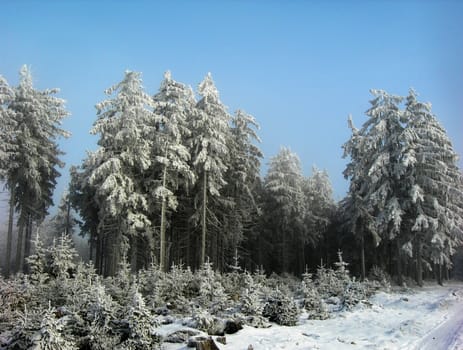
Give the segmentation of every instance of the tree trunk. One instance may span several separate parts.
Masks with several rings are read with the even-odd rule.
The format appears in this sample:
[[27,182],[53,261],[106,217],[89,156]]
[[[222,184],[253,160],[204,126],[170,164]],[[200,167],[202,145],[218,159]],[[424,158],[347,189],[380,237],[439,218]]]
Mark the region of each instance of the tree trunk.
[[201,266],[203,266],[206,260],[206,226],[207,204],[207,173],[205,170],[203,177],[203,203],[202,224],[202,229],[201,250]]
[[442,265],[440,264],[439,264],[435,265],[435,266],[437,270],[436,273],[437,283],[441,286],[443,286],[442,273]]
[[400,287],[401,286],[403,285],[402,271],[401,250],[400,242],[398,238],[396,238],[397,260],[397,267],[396,265],[397,271],[397,281]]
[[98,234],[96,238],[95,257],[95,266],[97,273],[101,275],[103,271],[102,270],[102,259],[101,240],[101,236],[99,235]]
[[71,229],[70,213],[71,209],[71,204],[70,197],[68,194],[67,198],[66,209],[66,220],[65,233],[66,235],[70,235]]
[[133,235],[131,237],[131,261],[130,259],[131,270],[134,274],[135,273],[137,272],[137,268],[138,250],[138,241],[137,236]]
[[362,231],[360,243],[360,248],[361,266],[361,281],[364,281],[366,277],[365,257],[364,240],[364,235]]
[[10,274],[11,258],[12,242],[13,224],[14,216],[15,194],[14,188],[12,185],[10,189],[9,209],[8,226],[7,239],[6,254],[6,258],[5,273],[7,278],[8,278]]
[[19,220],[19,227],[17,240],[16,255],[15,264],[15,268],[16,272],[22,272],[22,263],[23,245],[24,247],[23,241],[23,237],[25,225],[25,221],[24,216],[22,213],[21,216]]
[[33,225],[33,221],[31,215],[29,215],[27,220],[26,233],[25,238],[25,242],[24,255],[22,263],[23,269],[25,273],[28,273],[28,266],[25,262],[27,257],[30,256],[31,249],[32,231]]
[[306,243],[302,242],[300,244],[300,250],[299,255],[300,253],[299,264],[299,269],[298,274],[300,274],[304,273],[306,264],[305,261],[305,244]]
[[416,263],[417,261],[416,268],[416,281],[418,285],[418,286],[422,287],[423,285],[422,266],[422,252],[421,237],[417,235],[416,242],[416,248],[417,246],[416,255]]
[[[160,233],[160,257],[159,262],[161,271],[165,272],[166,270],[166,222],[165,224],[166,218],[166,207],[167,203],[164,194],[162,196],[161,214]],[[162,184],[164,190],[166,186],[167,170],[167,164],[163,171],[163,180]]]
[[286,248],[287,250],[286,236],[286,232],[285,228],[283,228],[282,233],[282,245],[281,254],[282,264],[281,262],[282,271],[280,272],[288,272],[287,269],[287,253]]

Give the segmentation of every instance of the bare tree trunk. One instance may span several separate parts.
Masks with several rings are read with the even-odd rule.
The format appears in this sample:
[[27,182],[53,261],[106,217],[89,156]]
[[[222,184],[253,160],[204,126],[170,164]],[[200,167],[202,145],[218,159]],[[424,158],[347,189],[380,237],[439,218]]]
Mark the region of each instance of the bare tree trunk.
[[283,228],[282,233],[282,240],[281,257],[282,261],[281,265],[282,267],[282,271],[280,272],[288,272],[287,263],[287,249],[286,236],[287,232],[286,232],[285,228]]
[[11,186],[10,191],[9,207],[8,228],[7,237],[6,256],[6,260],[5,271],[6,277],[10,277],[11,258],[12,242],[13,224],[14,216],[15,194],[14,188],[15,187]]
[[93,258],[93,248],[94,242],[91,236],[88,242],[89,242],[89,261],[93,261],[92,256]]
[[202,229],[201,250],[201,266],[203,266],[206,260],[206,230],[207,230],[206,226],[207,204],[207,173],[205,170],[203,178],[203,203],[202,224]]
[[187,266],[194,268],[194,265],[192,261],[191,260],[191,249],[190,251],[191,244],[191,240],[190,223],[188,219],[187,220],[186,222],[187,226],[187,230],[186,234],[187,238],[186,243],[187,241],[186,250],[186,262]]
[[305,261],[305,244],[306,243],[302,242],[300,244],[300,250],[299,255],[300,253],[299,264],[299,269],[298,273],[300,274],[304,273],[306,264]]
[[96,239],[95,256],[95,267],[98,274],[102,274],[102,251],[101,246],[102,244],[100,235],[97,235]]
[[[166,199],[163,193],[162,198],[161,212],[160,235],[160,260],[159,262],[161,271],[166,271],[166,222],[165,224],[166,218]],[[163,180],[162,184],[164,190],[166,186],[167,170],[167,165],[165,165],[163,172]]]
[[16,253],[15,266],[15,271],[18,272],[22,272],[22,263],[23,245],[24,247],[23,241],[23,237],[25,225],[25,221],[24,216],[22,213],[21,216],[19,220],[19,227],[17,241]]
[[396,265],[397,271],[397,280],[399,285],[402,286],[403,284],[402,272],[401,249],[400,242],[398,238],[396,238],[397,259],[397,267]]
[[24,255],[22,263],[23,269],[25,273],[28,273],[28,266],[25,262],[27,257],[30,256],[31,246],[32,235],[33,221],[31,215],[29,215],[27,221],[25,243]]
[[138,248],[138,241],[137,236],[132,235],[131,238],[131,262],[130,260],[131,270],[134,274],[135,273],[137,272],[137,268]]
[[442,273],[442,265],[440,264],[438,264],[434,266],[437,268],[436,274],[437,282],[437,283],[442,286],[443,286]]
[[421,240],[420,236],[416,236],[416,248],[417,246],[416,253],[416,260],[416,281],[418,285],[418,286],[422,287],[423,285],[422,266],[422,249]]
[[364,235],[362,231],[360,244],[361,266],[361,281],[364,281],[366,277],[366,273],[365,258]]
[[70,234],[71,230],[70,214],[71,208],[71,204],[70,197],[68,194],[67,198],[66,209],[66,219],[65,234],[68,235]]

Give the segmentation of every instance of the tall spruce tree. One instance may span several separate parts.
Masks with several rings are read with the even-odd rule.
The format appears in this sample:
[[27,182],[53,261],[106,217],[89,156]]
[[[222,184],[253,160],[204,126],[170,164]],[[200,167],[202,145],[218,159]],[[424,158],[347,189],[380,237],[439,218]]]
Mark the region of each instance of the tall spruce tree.
[[[192,162],[198,180],[196,184],[194,204],[195,209],[194,218],[201,228],[200,261],[201,266],[205,263],[207,252],[207,240],[212,248],[220,230],[216,214],[214,210],[214,203],[221,199],[220,191],[226,183],[224,178],[229,157],[229,150],[227,146],[229,135],[229,125],[230,117],[225,107],[219,99],[219,94],[209,72],[199,85],[198,92],[201,97],[196,106],[196,112],[191,120],[191,128],[192,132],[191,141]],[[214,224],[216,230],[212,230]]]
[[328,174],[325,170],[321,170],[314,166],[312,168],[312,174],[305,183],[305,194],[307,205],[307,224],[309,228],[310,236],[307,236],[307,242],[315,246],[322,237],[327,228],[330,224],[335,207],[335,203],[333,197],[333,191]]
[[52,217],[51,222],[54,235],[57,237],[61,236],[63,234],[71,236],[75,233],[75,228],[79,223],[75,216],[71,205],[71,201],[69,192],[65,191],[62,196],[60,202],[57,209],[57,213]]
[[102,269],[104,257],[103,246],[103,241],[98,234],[99,222],[99,207],[96,201],[96,187],[91,185],[89,179],[94,169],[100,162],[96,159],[95,154],[89,152],[81,165],[77,167],[73,165],[70,169],[70,176],[71,176],[69,197],[72,207],[78,214],[82,220],[79,221],[80,235],[88,238],[89,246],[89,259],[94,261],[95,267],[98,272],[102,274]]
[[224,195],[233,204],[229,210],[224,210],[223,221],[228,237],[224,244],[230,263],[243,240],[250,237],[256,230],[255,223],[261,211],[257,201],[256,188],[260,179],[259,175],[260,169],[260,163],[263,155],[257,144],[261,142],[257,132],[259,126],[254,117],[238,109],[232,118],[231,137],[228,143],[230,157],[229,166],[225,175],[227,184],[224,188]]
[[349,157],[350,161],[347,165],[343,173],[345,178],[350,180],[349,190],[347,195],[341,203],[342,211],[344,214],[343,222],[347,230],[352,233],[357,240],[360,246],[361,272],[361,277],[363,281],[366,276],[365,249],[365,239],[368,234],[372,237],[374,247],[377,247],[381,240],[381,238],[377,232],[374,215],[372,211],[371,205],[368,201],[368,195],[370,188],[370,179],[367,175],[369,160],[365,157],[367,142],[366,144],[367,137],[361,134],[359,130],[354,125],[350,116],[348,122],[349,128],[353,131],[350,139],[343,145],[344,153],[343,158]]
[[15,99],[7,106],[17,126],[14,141],[16,150],[15,156],[10,160],[15,166],[9,169],[6,176],[10,189],[14,189],[14,203],[19,212],[18,222],[19,226],[16,259],[16,271],[23,271],[24,256],[29,256],[32,231],[32,225],[43,220],[47,213],[49,206],[53,204],[52,197],[57,178],[60,174],[57,168],[65,165],[59,158],[63,153],[59,148],[57,141],[58,137],[68,137],[69,133],[60,127],[63,118],[69,114],[64,107],[65,101],[52,95],[59,93],[59,89],[49,89],[42,91],[34,89],[30,69],[26,66],[22,66],[20,73],[20,83],[15,89]]
[[432,112],[430,104],[419,102],[415,91],[411,89],[406,100],[405,112],[408,121],[407,136],[407,154],[412,166],[407,178],[412,202],[408,209],[411,222],[413,234],[412,238],[413,254],[416,260],[416,269],[417,283],[422,286],[423,260],[428,267],[434,264],[438,281],[442,283],[441,267],[451,268],[452,264],[451,258],[455,251],[456,247],[461,245],[463,241],[463,177],[457,166],[457,156],[444,128],[440,124]]
[[99,225],[98,229],[99,239],[103,240],[106,252],[104,274],[113,276],[122,257],[129,252],[131,238],[141,235],[151,237],[150,230],[149,209],[143,182],[144,173],[148,170],[151,164],[151,148],[150,135],[153,131],[149,124],[152,117],[152,98],[144,92],[141,80],[140,73],[127,71],[122,81],[109,88],[105,92],[110,98],[96,105],[98,117],[91,132],[100,136],[98,143],[99,149],[95,152],[89,154],[91,164],[95,164],[88,179],[91,186],[96,189],[95,200],[99,209]]
[[13,160],[17,158],[17,153],[16,136],[15,138],[17,124],[12,111],[7,108],[15,98],[14,89],[10,87],[6,79],[0,75],[0,181],[5,183],[5,187],[9,190],[9,204],[8,225],[5,260],[5,274],[8,278],[10,274],[11,255],[13,231],[13,227],[15,200],[15,187],[13,179],[7,175],[13,173],[18,164]]
[[161,198],[160,241],[160,268],[165,271],[167,266],[166,231],[167,222],[166,210],[175,210],[178,204],[176,193],[177,189],[187,190],[195,182],[195,175],[191,169],[189,162],[191,157],[185,142],[191,133],[187,126],[187,120],[191,115],[195,106],[195,100],[192,91],[183,84],[172,79],[170,72],[166,72],[158,93],[154,97],[154,126],[157,131],[153,134],[154,166],[162,168],[161,179],[154,179],[154,198]]
[[266,219],[266,225],[275,249],[274,254],[278,265],[273,266],[273,270],[279,270],[282,272],[302,272],[305,266],[304,255],[304,246],[306,234],[305,218],[306,210],[306,204],[303,189],[303,178],[300,160],[298,156],[286,148],[281,148],[278,154],[271,159],[269,169],[265,181],[265,188],[267,195],[267,199],[265,211]]
[[399,284],[402,284],[402,247],[404,243],[401,234],[402,223],[404,212],[404,199],[407,195],[405,187],[402,182],[407,171],[408,165],[403,152],[402,135],[406,126],[404,117],[399,107],[403,97],[392,95],[382,90],[371,90],[373,97],[370,108],[366,113],[368,118],[359,133],[364,136],[365,145],[363,150],[366,164],[365,170],[368,177],[368,191],[366,195],[367,205],[372,209],[371,213],[376,217],[376,230],[384,241],[389,242],[395,246],[395,259],[396,273]]

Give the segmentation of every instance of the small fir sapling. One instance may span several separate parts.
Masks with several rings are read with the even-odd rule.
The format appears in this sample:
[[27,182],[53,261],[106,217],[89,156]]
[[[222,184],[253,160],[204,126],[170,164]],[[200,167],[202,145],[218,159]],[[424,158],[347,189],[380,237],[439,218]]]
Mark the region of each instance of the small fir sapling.
[[274,322],[280,325],[291,326],[295,326],[298,320],[299,311],[297,306],[293,299],[286,294],[281,292],[279,289],[276,289],[268,299],[264,307],[263,312],[263,316],[269,319],[269,321]]
[[155,299],[157,307],[163,307],[167,306],[168,309],[176,310],[180,312],[187,312],[188,306],[188,299],[186,296],[188,286],[193,278],[193,276],[190,269],[185,270],[180,266],[172,265],[170,272],[160,274],[159,282],[157,286]]
[[301,284],[301,288],[303,299],[303,306],[308,313],[308,319],[319,319],[321,320],[329,318],[329,314],[326,305],[322,299],[312,279],[312,274],[307,271],[307,268],[306,271],[303,275],[303,278]]
[[74,247],[71,237],[68,235],[62,234],[58,240],[59,241],[54,240],[52,245],[49,249],[49,253],[51,258],[50,267],[50,271],[53,276],[64,278],[68,277],[72,274],[75,269],[76,265],[75,260],[78,255]]
[[142,295],[138,290],[138,284],[133,283],[130,289],[129,296],[129,300],[127,300],[127,305],[124,318],[127,322],[129,329],[128,338],[121,344],[123,349],[127,349],[148,350],[152,349],[154,345],[160,342],[159,337],[155,334],[154,329],[157,325],[154,318],[151,314],[150,310],[147,308]]
[[250,275],[247,271],[242,274],[243,284],[240,301],[241,307],[241,311],[244,315],[251,316],[257,316],[262,314],[263,306],[261,299],[261,287],[254,280],[251,274]]
[[32,254],[25,259],[29,267],[30,277],[32,284],[45,284],[49,278],[48,274],[46,273],[47,261],[47,251],[44,246],[43,242],[38,233],[37,234],[33,242],[34,250],[34,254]]
[[114,277],[106,278],[104,282],[105,282],[109,292],[116,301],[122,304],[129,298],[130,288],[134,277],[131,272],[130,265],[127,261],[125,255],[121,260],[119,264],[119,268],[117,273]]
[[158,265],[153,261],[146,270],[144,269],[140,270],[138,273],[139,290],[145,298],[146,302],[149,307],[153,309],[158,306],[159,283],[163,275],[163,273]]
[[92,350],[101,350],[114,348],[114,346],[120,342],[120,336],[116,333],[115,324],[117,316],[117,310],[121,308],[114,302],[112,298],[106,291],[104,286],[98,278],[97,278],[92,287],[86,308],[83,311],[83,317],[87,325],[86,330],[86,335],[84,341],[89,344]]
[[212,311],[213,314],[224,309],[227,302],[227,297],[217,275],[212,268],[212,264],[208,259],[203,265],[201,269],[196,273],[196,277],[199,282],[200,287],[199,290],[199,301],[201,306],[206,308]]
[[45,312],[43,316],[38,334],[33,337],[33,342],[32,349],[51,350],[67,350],[78,349],[77,345],[73,336],[65,333],[66,321],[66,317],[57,318],[57,310],[53,309],[50,306]]

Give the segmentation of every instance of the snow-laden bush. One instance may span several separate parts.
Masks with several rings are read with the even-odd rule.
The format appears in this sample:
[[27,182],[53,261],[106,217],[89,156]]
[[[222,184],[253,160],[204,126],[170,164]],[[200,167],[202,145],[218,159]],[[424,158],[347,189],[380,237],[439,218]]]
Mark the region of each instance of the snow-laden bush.
[[164,273],[161,270],[157,264],[153,263],[146,269],[140,270],[138,273],[139,290],[145,298],[146,302],[149,307],[154,308],[158,307],[158,293],[159,285]]
[[78,349],[78,348],[73,335],[66,332],[67,324],[69,317],[59,317],[59,312],[58,312],[50,307],[44,314],[40,326],[39,332],[33,338],[33,344],[31,348],[45,350],[67,350]]
[[263,310],[263,316],[269,319],[269,321],[274,322],[280,325],[291,326],[295,326],[298,320],[299,310],[294,300],[290,297],[278,289],[276,289],[269,298],[268,298]]
[[190,286],[194,278],[194,277],[190,269],[183,269],[182,266],[173,265],[168,273],[160,273],[159,275],[154,297],[152,297],[155,307],[165,307],[176,312],[185,314],[189,312],[189,298],[191,298],[191,293]]
[[27,280],[27,276],[19,276],[14,278],[4,279],[0,274],[0,329],[6,329],[13,328],[15,322],[18,317],[17,313],[23,311],[28,303],[30,303],[31,295],[31,285]]
[[345,308],[349,309],[367,298],[371,295],[371,289],[367,283],[356,281],[355,278],[351,278],[347,266],[348,265],[342,258],[342,253],[338,251],[338,262],[335,263],[336,269],[334,270],[320,266],[317,271],[317,277],[315,281],[315,287],[323,302],[324,302],[330,305],[331,311],[339,311]]
[[355,306],[361,302],[366,300],[369,296],[369,291],[368,284],[357,281],[354,278],[345,288],[343,295],[343,307],[348,310],[352,309]]
[[370,281],[374,281],[378,282],[380,287],[383,289],[389,290],[391,287],[391,278],[388,273],[376,265],[375,265],[370,269],[369,273],[368,278]]
[[194,311],[193,316],[192,316],[190,321],[186,323],[187,326],[198,329],[202,331],[207,332],[210,330],[214,323],[215,317],[206,310],[202,309],[198,309]]
[[124,304],[129,298],[130,294],[130,288],[136,276],[131,272],[130,265],[127,261],[126,257],[122,257],[118,270],[115,276],[106,278],[104,282],[108,292],[113,298],[117,303]]

